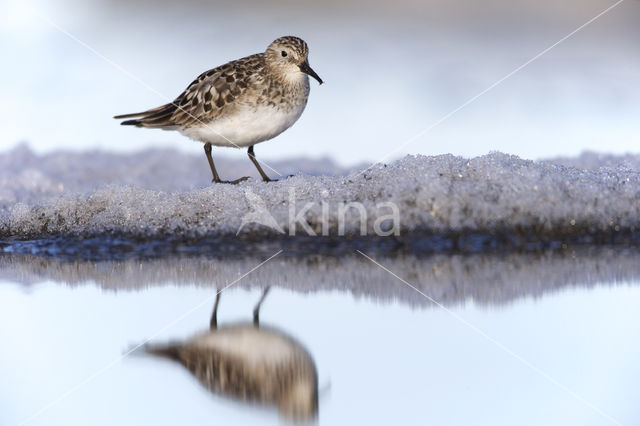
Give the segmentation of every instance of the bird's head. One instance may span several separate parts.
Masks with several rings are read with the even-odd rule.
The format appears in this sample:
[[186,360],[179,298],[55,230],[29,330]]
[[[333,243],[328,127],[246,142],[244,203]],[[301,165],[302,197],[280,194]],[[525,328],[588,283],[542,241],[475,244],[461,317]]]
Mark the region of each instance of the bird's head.
[[309,75],[322,84],[322,80],[309,65],[308,58],[309,49],[305,41],[297,37],[291,36],[284,36],[273,41],[265,51],[268,65],[282,73],[287,79],[294,80],[301,78],[301,73]]
[[311,376],[295,378],[278,398],[278,409],[281,415],[294,421],[306,421],[314,419],[318,414],[318,390],[317,377],[314,372]]

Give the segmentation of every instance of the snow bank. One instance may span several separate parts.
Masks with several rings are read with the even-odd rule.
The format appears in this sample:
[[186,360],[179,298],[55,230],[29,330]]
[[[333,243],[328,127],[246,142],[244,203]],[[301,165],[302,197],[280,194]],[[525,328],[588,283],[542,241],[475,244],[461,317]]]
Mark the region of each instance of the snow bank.
[[[317,176],[301,173],[278,182],[266,183],[253,179],[238,185],[208,184],[209,172],[204,158],[183,155],[151,154],[58,153],[39,157],[22,147],[0,156],[0,236],[22,238],[53,235],[120,235],[136,237],[198,237],[216,235],[235,235],[242,224],[241,232],[259,236],[289,234],[304,235],[315,233],[362,235],[361,221],[365,222],[364,234],[373,235],[397,225],[401,235],[456,233],[469,233],[555,237],[604,233],[632,233],[640,228],[640,172],[627,163],[613,167],[582,169],[549,162],[533,162],[497,152],[471,159],[450,155],[432,156],[408,156],[389,165],[378,165],[363,173],[354,172],[341,176]],[[230,168],[221,173],[226,177],[238,177],[244,170]],[[397,223],[387,217],[397,207]],[[358,203],[344,210],[345,203]]]

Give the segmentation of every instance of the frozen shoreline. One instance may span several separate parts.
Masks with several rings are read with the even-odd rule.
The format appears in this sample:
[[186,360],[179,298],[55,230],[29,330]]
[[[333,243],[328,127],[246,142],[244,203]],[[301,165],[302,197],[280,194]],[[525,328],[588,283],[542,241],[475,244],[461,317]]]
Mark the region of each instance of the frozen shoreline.
[[[640,157],[626,156],[616,168],[612,156],[603,156],[601,161],[610,167],[595,168],[598,156],[582,156],[589,169],[565,166],[551,161],[533,162],[498,152],[470,159],[450,155],[434,156],[408,156],[389,165],[377,165],[364,173],[332,176],[317,176],[301,173],[278,182],[264,183],[253,179],[238,185],[208,185],[197,188],[198,180],[208,179],[206,163],[194,174],[193,161],[203,164],[204,158],[185,158],[183,163],[169,156],[146,157],[140,154],[112,154],[90,166],[77,166],[96,157],[95,153],[75,154],[70,161],[58,153],[37,157],[22,148],[0,155],[0,238],[23,239],[70,235],[77,236],[117,235],[134,238],[200,238],[210,236],[235,236],[245,215],[255,209],[255,199],[259,200],[285,234],[291,234],[291,216],[305,210],[296,226],[295,235],[307,235],[303,221],[318,235],[326,229],[330,236],[338,236],[343,225],[345,235],[361,235],[361,219],[365,218],[366,236],[374,236],[377,230],[388,230],[391,219],[376,228],[376,220],[391,211],[380,207],[383,202],[397,206],[400,235],[478,234],[560,241],[567,237],[614,235],[632,235],[640,230]],[[247,222],[241,231],[255,237],[269,237],[282,234],[276,228]],[[108,177],[121,172],[121,164],[129,164],[125,183]],[[340,212],[340,206],[351,202],[361,204],[362,210],[352,208]],[[557,161],[580,165],[580,158]]]

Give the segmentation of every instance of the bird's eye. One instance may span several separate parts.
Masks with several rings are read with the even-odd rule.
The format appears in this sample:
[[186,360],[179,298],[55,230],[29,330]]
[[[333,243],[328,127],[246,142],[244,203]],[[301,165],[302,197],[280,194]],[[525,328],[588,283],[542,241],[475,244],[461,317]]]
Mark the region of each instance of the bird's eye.
[[287,56],[287,52],[283,50],[282,52],[281,50],[281,53],[282,57],[286,57]]

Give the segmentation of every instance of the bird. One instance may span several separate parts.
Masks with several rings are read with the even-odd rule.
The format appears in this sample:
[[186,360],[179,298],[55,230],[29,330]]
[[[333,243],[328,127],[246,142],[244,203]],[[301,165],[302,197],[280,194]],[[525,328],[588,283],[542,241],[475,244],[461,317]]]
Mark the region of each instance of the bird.
[[316,365],[310,353],[294,338],[274,327],[260,324],[259,313],[260,308],[270,288],[266,287],[253,312],[253,322],[241,322],[218,327],[217,314],[221,291],[217,292],[209,330],[184,341],[165,344],[145,344],[144,351],[149,354],[178,362],[188,369],[205,387],[214,393],[248,403],[268,405],[275,405],[282,416],[291,420],[310,420],[316,417],[318,412],[318,379]]
[[247,148],[248,155],[265,182],[272,181],[263,170],[255,156],[254,145],[272,139],[293,125],[300,117],[307,103],[310,90],[309,75],[320,83],[324,82],[311,67],[308,60],[309,49],[306,41],[294,36],[283,36],[271,42],[265,51],[229,62],[200,74],[174,101],[152,109],[137,113],[118,115],[114,119],[128,119],[120,125],[177,131],[191,139],[204,143],[204,151],[213,176],[213,182],[235,184],[247,180],[247,176],[229,181],[221,180],[211,155],[212,146],[225,147]]

